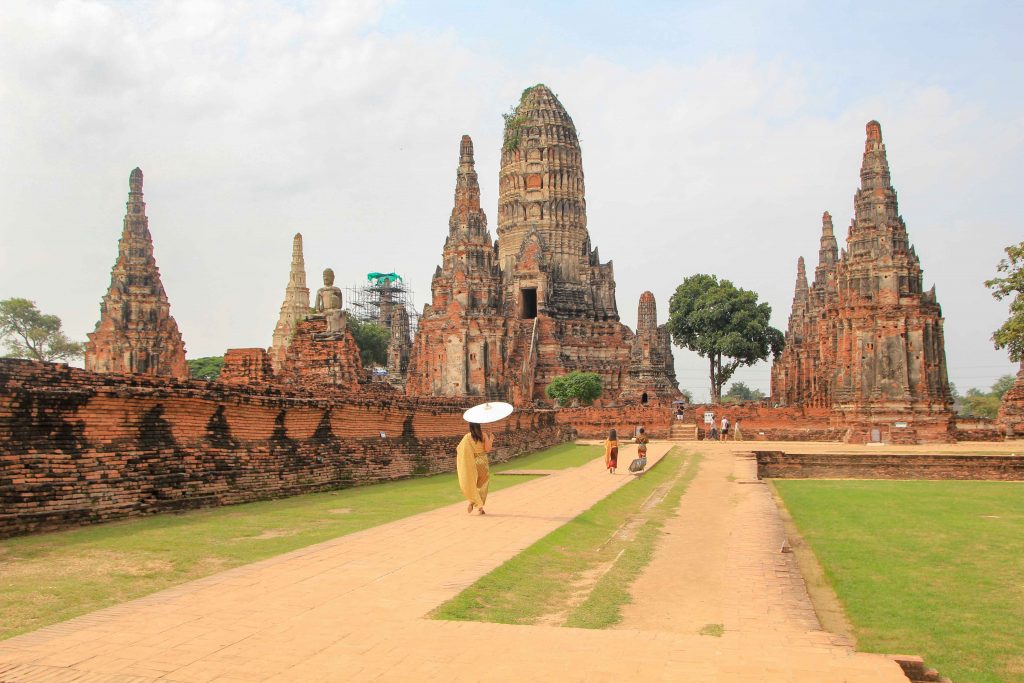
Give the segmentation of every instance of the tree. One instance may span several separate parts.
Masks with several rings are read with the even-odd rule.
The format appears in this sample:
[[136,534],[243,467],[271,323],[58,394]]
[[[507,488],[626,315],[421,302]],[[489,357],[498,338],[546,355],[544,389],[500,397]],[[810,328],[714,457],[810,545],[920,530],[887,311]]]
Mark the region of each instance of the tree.
[[554,378],[546,389],[546,395],[550,398],[554,399],[562,406],[574,401],[584,405],[588,405],[598,398],[602,392],[602,383],[600,375],[590,372],[573,371],[567,374]]
[[1007,348],[1011,361],[1018,362],[1024,361],[1024,240],[1018,244],[1006,247],[1007,259],[1001,260],[996,269],[1007,276],[986,280],[985,285],[992,290],[993,297],[1000,301],[1012,296],[1010,304],[1010,317],[993,335],[992,339],[997,349]]
[[212,357],[204,357],[186,360],[190,371],[192,378],[210,381],[214,381],[218,379],[224,364],[224,356],[214,356]]
[[68,360],[82,357],[84,353],[84,344],[69,340],[61,329],[61,320],[56,315],[47,315],[38,310],[35,302],[17,297],[0,301],[0,336],[4,341],[8,350],[7,357],[33,359],[44,361]]
[[758,295],[754,292],[738,288],[727,280],[718,281],[714,275],[698,274],[686,278],[671,297],[668,325],[674,343],[709,359],[709,376],[711,384],[711,399],[713,403],[721,402],[721,388],[740,365],[751,365],[767,358],[770,352],[777,358],[784,346],[783,332],[770,326],[771,306],[766,303],[757,303]]
[[997,379],[987,393],[975,388],[968,389],[966,395],[960,398],[959,414],[965,417],[978,417],[994,419],[997,415],[1003,395],[1013,386],[1015,379],[1012,375],[1004,375]]
[[383,366],[387,364],[387,351],[391,336],[388,329],[378,324],[360,321],[353,316],[348,315],[348,323],[356,343],[360,350],[361,361],[364,367],[368,367],[372,365],[379,365]]
[[761,390],[749,388],[744,382],[733,382],[723,397],[723,402],[730,402],[760,400],[765,398],[765,394]]

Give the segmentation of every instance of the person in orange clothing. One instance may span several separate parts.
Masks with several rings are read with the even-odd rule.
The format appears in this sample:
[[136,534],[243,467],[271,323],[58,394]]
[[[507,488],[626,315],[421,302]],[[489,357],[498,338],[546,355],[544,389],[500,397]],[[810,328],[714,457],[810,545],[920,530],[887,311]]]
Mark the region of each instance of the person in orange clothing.
[[607,438],[604,444],[605,452],[605,464],[610,474],[615,474],[615,470],[617,466],[618,448],[617,433],[615,429],[611,429]]

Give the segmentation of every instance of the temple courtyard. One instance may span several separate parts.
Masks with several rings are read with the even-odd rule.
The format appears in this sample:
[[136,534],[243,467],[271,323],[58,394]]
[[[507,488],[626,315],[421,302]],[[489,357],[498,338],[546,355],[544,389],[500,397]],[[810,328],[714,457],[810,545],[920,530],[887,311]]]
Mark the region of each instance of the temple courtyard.
[[[437,620],[427,615],[485,574],[635,479],[622,467],[610,477],[599,458],[582,466],[558,470],[491,494],[486,517],[466,515],[463,504],[450,505],[230,570],[0,642],[0,681],[221,681],[510,681],[535,680],[813,681],[907,681],[901,667],[889,656],[856,652],[849,636],[822,628],[770,487],[757,479],[751,447],[772,449],[783,444],[659,441],[649,451],[652,467],[676,445],[699,457],[699,470],[663,527],[651,560],[630,587],[631,602],[623,607],[621,622],[604,630]],[[872,450],[843,444],[786,444],[786,450],[849,452]],[[906,452],[977,452],[978,444],[899,448]],[[998,443],[990,450],[1011,453],[1014,443]],[[636,446],[627,446],[620,460],[632,459]]]

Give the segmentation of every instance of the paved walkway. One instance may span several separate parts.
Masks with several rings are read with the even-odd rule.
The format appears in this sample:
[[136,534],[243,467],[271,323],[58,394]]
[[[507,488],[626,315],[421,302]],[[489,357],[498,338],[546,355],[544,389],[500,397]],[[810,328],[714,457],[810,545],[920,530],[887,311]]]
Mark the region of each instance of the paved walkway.
[[[361,681],[726,681],[907,683],[897,664],[882,656],[855,653],[844,641],[820,630],[791,555],[781,554],[782,526],[765,486],[753,483],[753,463],[723,444],[685,444],[704,453],[703,464],[645,575],[634,587],[635,606],[627,610],[622,628],[601,631],[539,626],[513,626],[423,619],[425,613],[633,478],[625,472],[609,477],[600,460],[491,494],[486,517],[465,515],[464,504],[449,506],[222,573],[0,643],[0,682],[47,681],[104,682]],[[696,634],[707,624],[723,624],[722,638]],[[652,443],[648,456],[653,465],[671,444]],[[632,445],[619,457],[628,462],[636,453]]]

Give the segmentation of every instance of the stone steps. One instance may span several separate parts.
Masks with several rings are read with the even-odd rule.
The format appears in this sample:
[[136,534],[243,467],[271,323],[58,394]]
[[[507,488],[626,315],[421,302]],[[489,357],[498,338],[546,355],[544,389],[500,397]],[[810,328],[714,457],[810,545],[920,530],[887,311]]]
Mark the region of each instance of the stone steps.
[[674,422],[671,426],[669,434],[669,440],[678,441],[698,441],[697,427],[691,423],[687,422]]

